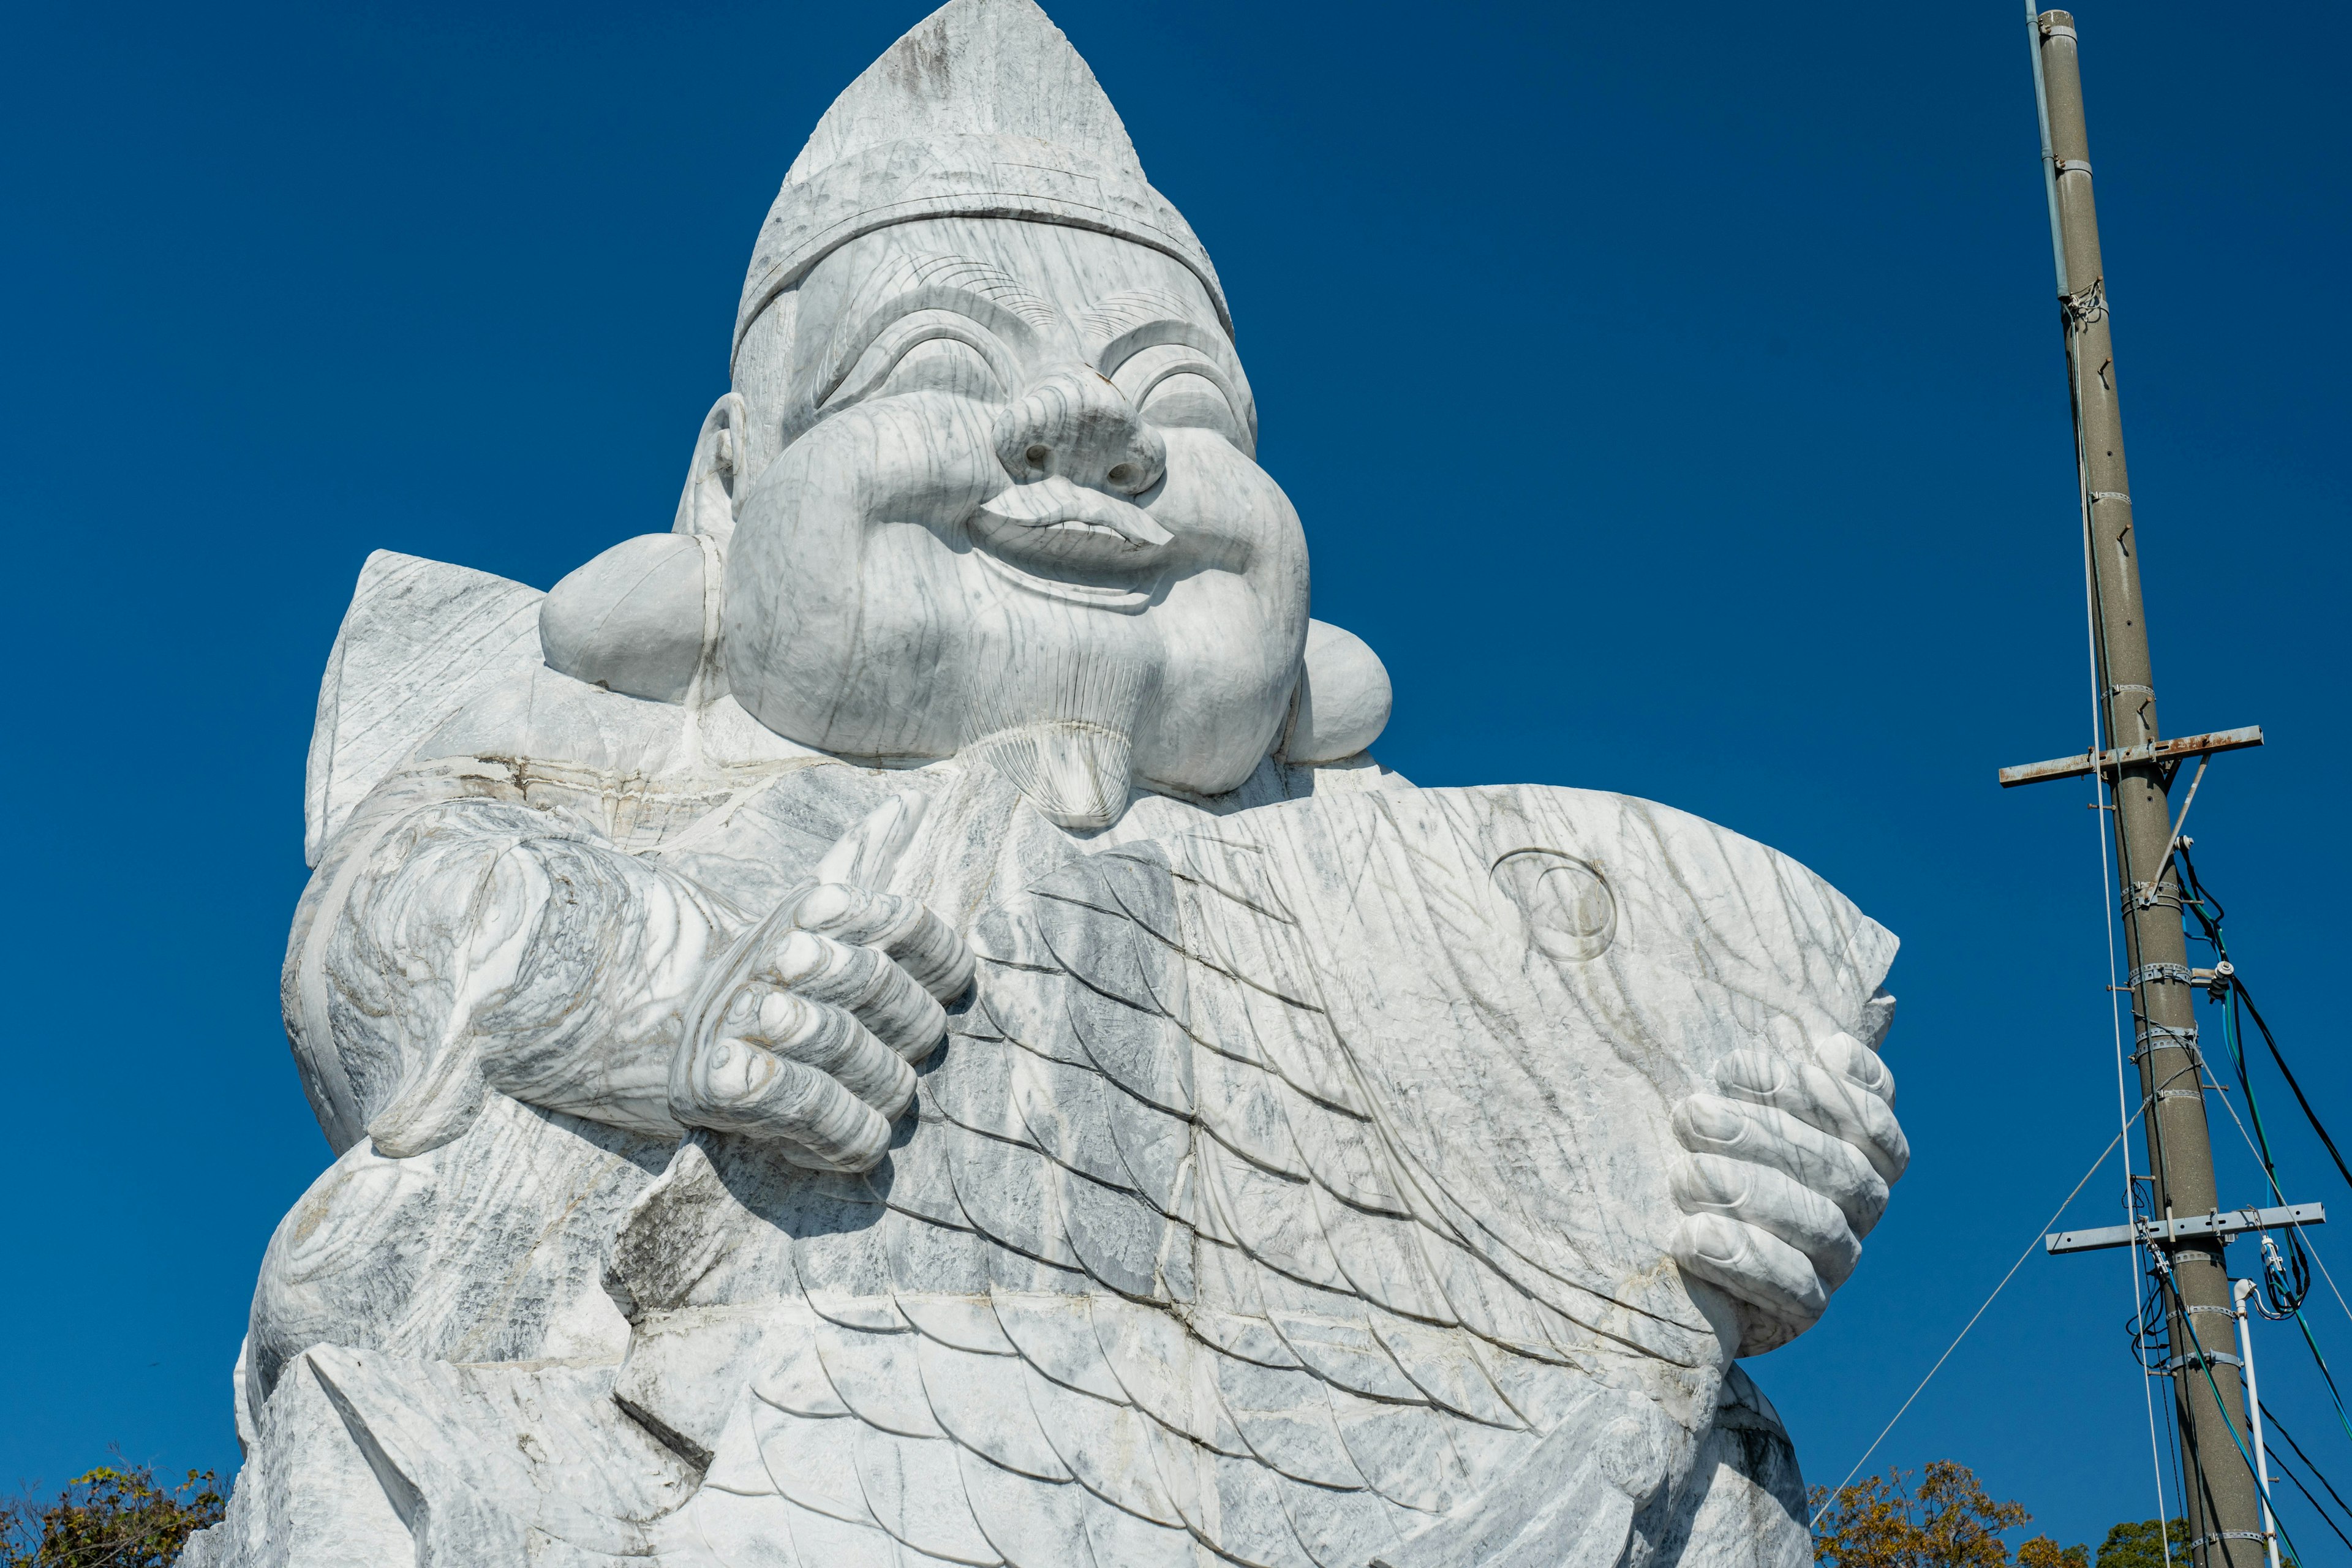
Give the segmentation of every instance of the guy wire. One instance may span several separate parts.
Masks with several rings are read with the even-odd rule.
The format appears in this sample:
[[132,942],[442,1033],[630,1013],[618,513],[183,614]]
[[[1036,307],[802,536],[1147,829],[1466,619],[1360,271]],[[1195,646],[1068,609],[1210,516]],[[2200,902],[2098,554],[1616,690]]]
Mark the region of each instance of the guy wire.
[[2109,1152],[2126,1138],[2129,1122],[2102,1150],[2043,1226],[2038,1228],[2018,1258],[1873,1441],[1843,1480],[1827,1493],[1823,1504],[1807,1522],[1811,1529],[1842,1493],[1971,1330],[2074,1200],[2095,1174]]

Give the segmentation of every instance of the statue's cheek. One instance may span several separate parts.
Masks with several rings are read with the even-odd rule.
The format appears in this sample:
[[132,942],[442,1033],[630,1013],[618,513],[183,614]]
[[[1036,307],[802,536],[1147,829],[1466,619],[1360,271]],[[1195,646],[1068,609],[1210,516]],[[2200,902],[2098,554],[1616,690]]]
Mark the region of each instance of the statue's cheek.
[[773,517],[773,525],[791,536],[911,521],[943,530],[961,527],[983,500],[1009,481],[992,446],[996,405],[934,391],[888,397],[856,405],[822,422],[782,453],[764,475],[746,510]]
[[1152,517],[1181,540],[1187,556],[1199,565],[1245,574],[1255,583],[1297,579],[1303,588],[1307,562],[1304,535],[1296,510],[1275,479],[1222,437],[1206,430],[1178,428],[1165,432],[1170,457],[1163,493],[1149,502]]
[[760,645],[787,626],[806,629],[835,613],[853,616],[904,595],[905,586],[870,581],[881,568],[903,569],[909,542],[899,537],[910,524],[935,536],[934,553],[959,547],[966,521],[1004,479],[989,442],[990,406],[945,394],[925,393],[860,405],[823,422],[778,457],[748,500],[730,549],[728,609],[730,636]]
[[931,392],[876,400],[827,419],[778,457],[746,503],[728,559],[723,642],[731,687],[742,705],[770,728],[804,744],[857,755],[933,756],[951,752],[961,732],[961,694],[970,617],[965,523],[1006,480],[989,441],[992,410],[974,400]]

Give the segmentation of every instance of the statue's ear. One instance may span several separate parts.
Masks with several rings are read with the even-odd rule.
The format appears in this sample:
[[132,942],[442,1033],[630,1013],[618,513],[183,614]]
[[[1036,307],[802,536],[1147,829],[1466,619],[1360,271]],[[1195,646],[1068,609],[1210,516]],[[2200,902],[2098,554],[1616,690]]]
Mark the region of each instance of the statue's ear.
[[1381,661],[1362,639],[1335,626],[1310,619],[1299,682],[1282,755],[1288,763],[1305,765],[1339,761],[1365,751],[1381,734],[1390,715],[1392,695],[1390,680]]
[[752,477],[745,471],[749,459],[748,406],[740,394],[730,391],[717,401],[706,416],[698,435],[673,526],[674,532],[710,538],[724,551]]
[[644,535],[621,542],[562,579],[541,603],[540,623],[541,651],[548,667],[583,681],[634,697],[669,702],[710,701],[724,692],[724,676],[715,654],[725,551],[750,479],[744,475],[748,411],[744,398],[730,390],[715,403],[701,423],[671,533]]

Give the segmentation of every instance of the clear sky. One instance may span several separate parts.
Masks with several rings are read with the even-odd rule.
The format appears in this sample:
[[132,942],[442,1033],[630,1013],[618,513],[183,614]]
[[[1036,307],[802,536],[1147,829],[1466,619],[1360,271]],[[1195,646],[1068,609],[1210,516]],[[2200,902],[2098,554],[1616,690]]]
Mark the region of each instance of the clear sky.
[[[1532,781],[1618,789],[1686,807],[1797,855],[1903,936],[1891,1061],[1916,1159],[1856,1277],[1810,1336],[1755,1363],[1816,1481],[1836,1481],[2116,1130],[2116,1099],[2095,821],[2075,784],[2002,794],[1993,770],[2082,746],[2088,693],[2073,470],[2021,13],[2004,0],[1861,7],[1065,0],[1052,8],[1122,110],[1150,174],[1204,237],[1227,283],[1264,420],[1263,460],[1299,505],[1314,550],[1315,614],[1365,636],[1396,680],[1383,760],[1423,784]],[[361,561],[381,546],[546,584],[620,538],[667,528],[699,416],[720,391],[741,268],[781,174],[830,98],[920,14],[921,4],[152,5],[17,7],[0,68],[0,501],[10,543],[11,745],[0,1275],[0,1483],[59,1482],[116,1445],[167,1468],[235,1464],[227,1379],[265,1239],[327,1158],[282,1044],[276,978],[301,865],[301,768],[320,668]],[[2352,1071],[2342,1048],[2345,728],[2336,713],[2347,556],[2345,12],[2110,3],[2082,13],[2092,138],[2164,719],[2173,732],[2263,722],[2271,746],[2216,762],[2189,827],[2246,971],[2319,1103],[2352,1133]],[[1962,1459],[2070,1542],[2156,1511],[2141,1379],[2126,1350],[2129,1270],[2110,1255],[2030,1261],[1885,1446],[1878,1463]],[[2265,1393],[2341,1488],[2352,1461],[2297,1341],[2261,1327]],[[2352,1216],[2352,1200],[2268,1079],[2294,1192]],[[2313,1327],[2352,1373],[2352,1318],[2321,1288]],[[2115,1224],[2121,1168],[2111,1162],[2070,1217]],[[2288,1513],[2309,1562],[2336,1545],[2307,1510]],[[2317,1238],[2352,1293],[2352,1237]],[[2224,1193],[2260,1196],[2241,1152]]]

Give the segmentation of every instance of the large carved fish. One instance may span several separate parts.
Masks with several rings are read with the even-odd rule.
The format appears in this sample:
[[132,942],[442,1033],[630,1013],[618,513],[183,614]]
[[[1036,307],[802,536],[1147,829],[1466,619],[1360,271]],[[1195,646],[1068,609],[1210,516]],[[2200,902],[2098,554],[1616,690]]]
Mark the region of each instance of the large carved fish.
[[667,1538],[683,1559],[730,1564],[946,1562],[1031,1568],[1230,1561],[1274,1565],[1771,1561],[1804,1547],[1785,1523],[1802,1493],[1769,1408],[1731,1363],[1746,1327],[1735,1302],[1673,1262],[1675,1110],[1733,1052],[1778,1051],[1791,1031],[1882,1036],[1894,938],[1795,861],[1681,812],[1595,791],[1507,786],[1325,796],[1242,812],[1199,831],[1087,853],[982,911],[971,929],[981,973],[889,1160],[866,1179],[812,1174],[732,1138],[698,1134],[625,1224],[612,1277],[635,1329],[619,1397],[709,1471]]

